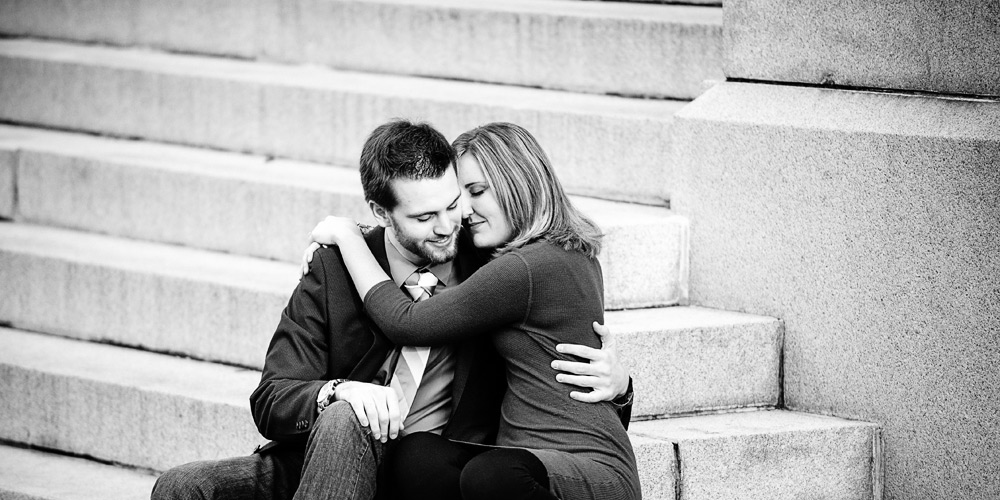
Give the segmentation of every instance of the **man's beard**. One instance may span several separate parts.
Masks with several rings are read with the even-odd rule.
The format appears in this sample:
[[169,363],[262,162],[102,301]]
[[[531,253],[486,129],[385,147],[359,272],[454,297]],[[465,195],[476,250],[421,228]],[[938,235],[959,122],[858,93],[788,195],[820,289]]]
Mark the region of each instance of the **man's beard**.
[[451,237],[451,244],[446,248],[442,248],[434,247],[428,244],[422,239],[412,238],[400,231],[395,223],[393,223],[394,228],[395,238],[402,247],[413,254],[427,261],[429,265],[441,264],[453,260],[457,254],[457,244],[458,236],[457,232],[460,226],[456,225],[456,230]]

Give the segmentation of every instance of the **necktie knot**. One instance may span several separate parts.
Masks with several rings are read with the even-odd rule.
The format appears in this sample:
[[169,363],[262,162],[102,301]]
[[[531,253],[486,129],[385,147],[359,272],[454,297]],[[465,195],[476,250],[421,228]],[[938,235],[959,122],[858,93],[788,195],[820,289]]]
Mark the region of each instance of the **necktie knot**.
[[438,285],[438,278],[426,268],[419,268],[412,273],[404,282],[404,287],[414,301],[418,301],[423,300],[433,295],[435,289]]

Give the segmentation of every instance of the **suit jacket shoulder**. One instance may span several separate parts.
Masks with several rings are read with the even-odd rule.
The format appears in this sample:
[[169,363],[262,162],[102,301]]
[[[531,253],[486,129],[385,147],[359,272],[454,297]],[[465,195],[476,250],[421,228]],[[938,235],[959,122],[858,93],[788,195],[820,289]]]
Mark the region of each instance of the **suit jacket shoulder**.
[[[362,300],[357,294],[337,247],[320,248],[314,256],[309,272],[299,283],[281,314],[278,325],[268,347],[261,382],[250,398],[251,408],[258,429],[264,437],[274,440],[305,440],[317,417],[315,399],[322,385],[334,378],[349,378],[355,380],[372,380],[392,346],[365,315]],[[366,235],[366,241],[383,268],[387,269],[384,242],[384,230],[378,228]]]

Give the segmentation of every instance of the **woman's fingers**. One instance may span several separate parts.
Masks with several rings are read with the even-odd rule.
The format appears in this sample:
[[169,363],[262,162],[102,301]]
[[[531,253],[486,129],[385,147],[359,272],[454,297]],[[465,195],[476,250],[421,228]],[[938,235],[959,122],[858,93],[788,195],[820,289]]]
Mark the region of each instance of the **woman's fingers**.
[[313,259],[314,253],[322,246],[316,242],[311,242],[307,247],[303,254],[303,258],[301,266],[302,268],[302,277],[309,273],[309,265]]

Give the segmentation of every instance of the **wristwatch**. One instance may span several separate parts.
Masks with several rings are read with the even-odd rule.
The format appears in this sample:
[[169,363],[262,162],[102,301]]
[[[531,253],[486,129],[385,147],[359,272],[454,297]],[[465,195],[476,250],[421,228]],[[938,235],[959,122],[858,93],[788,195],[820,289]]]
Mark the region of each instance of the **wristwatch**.
[[322,386],[317,396],[317,413],[323,412],[322,411],[335,401],[335,393],[336,387],[342,383],[349,381],[348,379],[332,379]]

